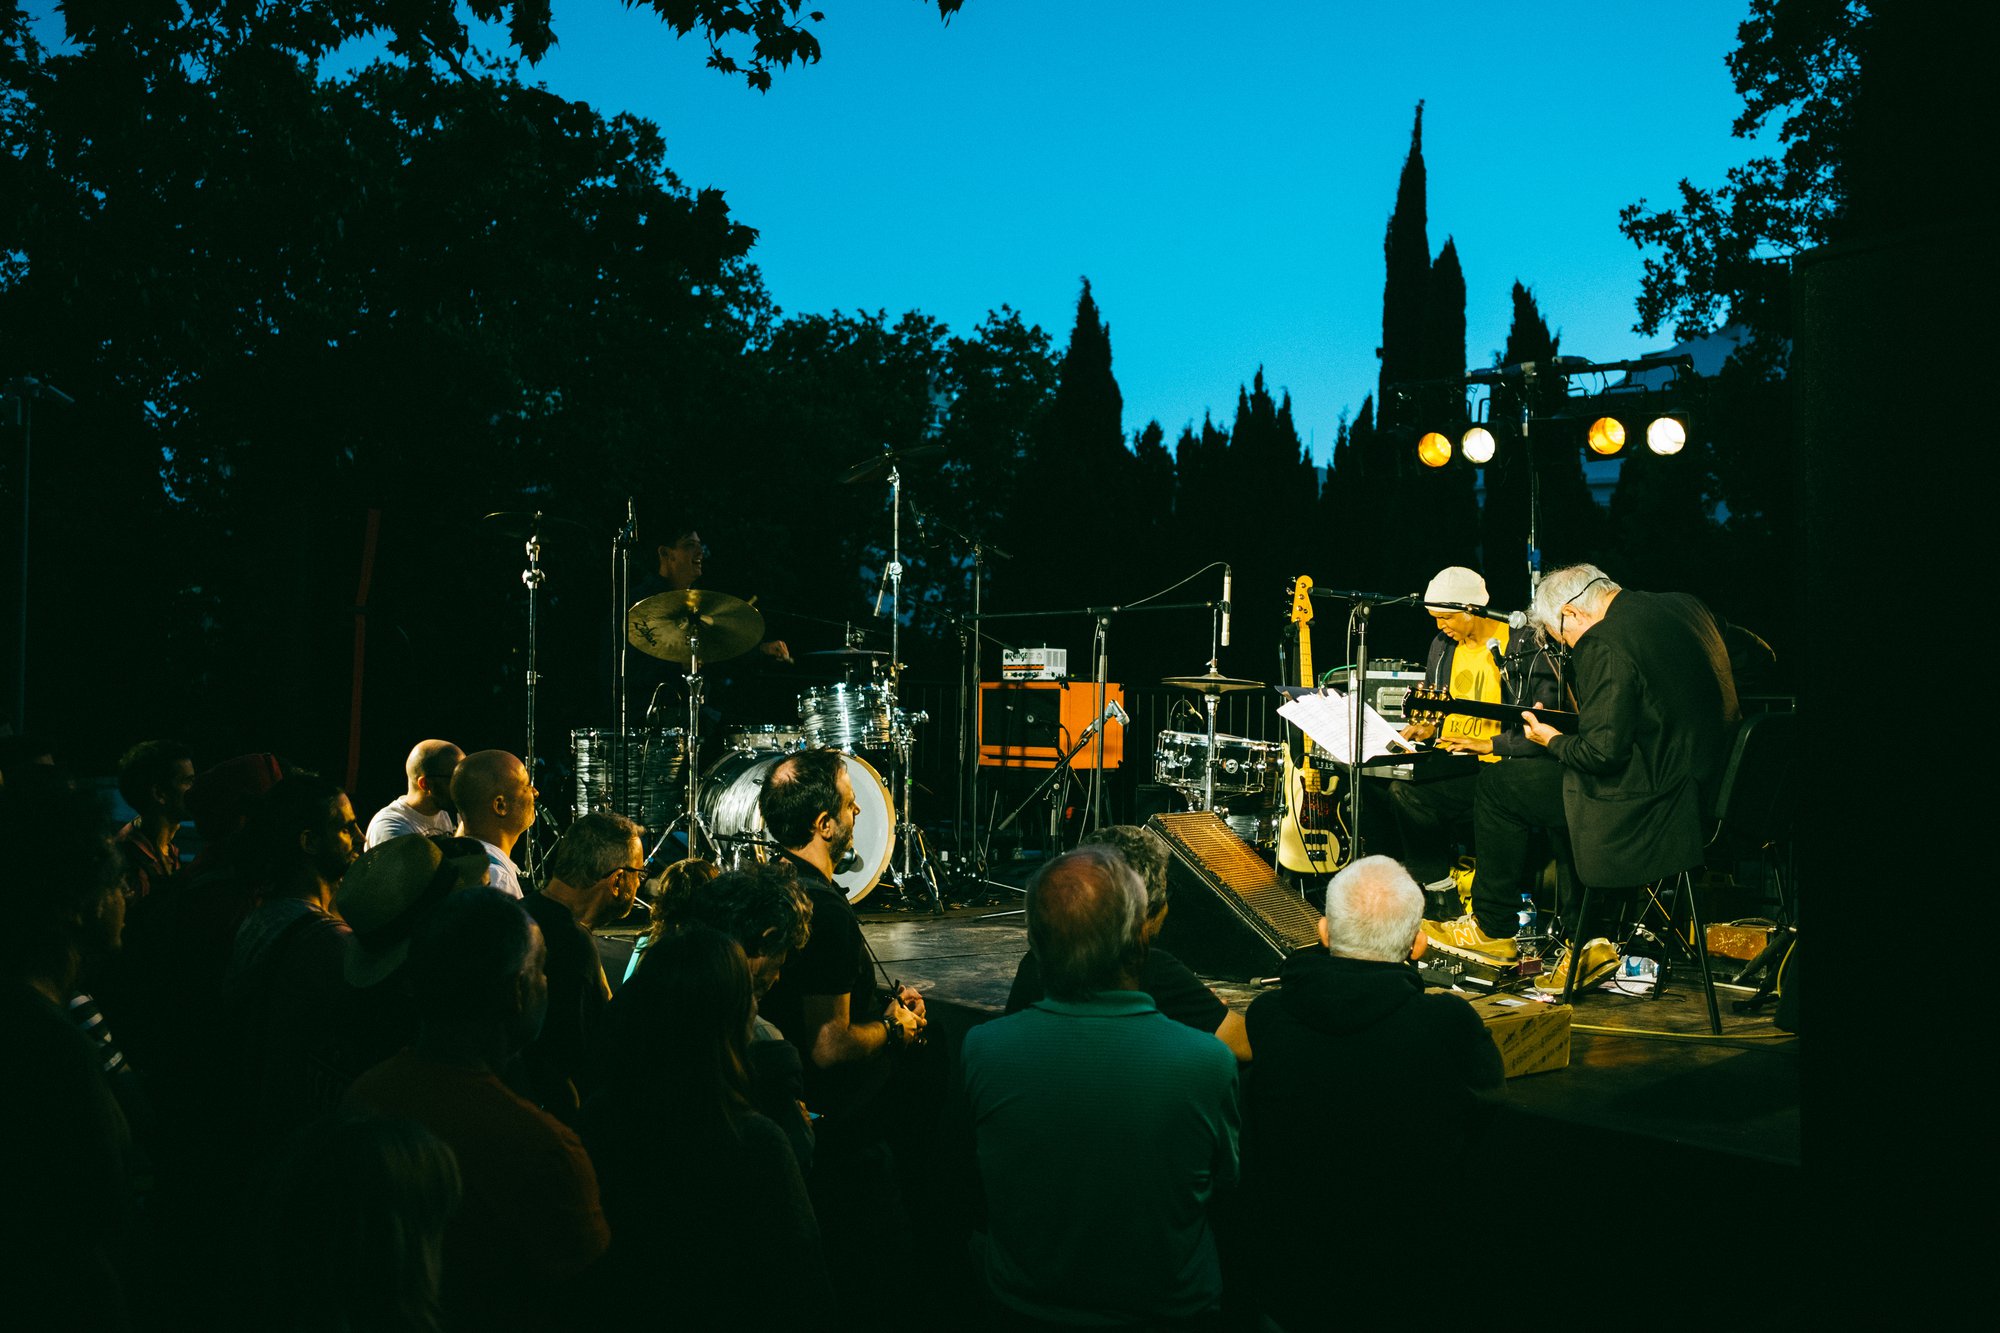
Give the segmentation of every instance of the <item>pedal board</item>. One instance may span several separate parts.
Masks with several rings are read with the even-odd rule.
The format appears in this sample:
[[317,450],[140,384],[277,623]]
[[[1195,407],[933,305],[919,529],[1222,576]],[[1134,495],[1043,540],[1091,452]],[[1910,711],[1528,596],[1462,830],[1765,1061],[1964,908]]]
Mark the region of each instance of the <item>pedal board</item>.
[[1441,944],[1432,939],[1423,955],[1416,963],[1417,970],[1427,985],[1445,988],[1463,987],[1469,989],[1492,990],[1519,980],[1539,975],[1544,969],[1540,956],[1524,956],[1512,962],[1503,963],[1483,955]]

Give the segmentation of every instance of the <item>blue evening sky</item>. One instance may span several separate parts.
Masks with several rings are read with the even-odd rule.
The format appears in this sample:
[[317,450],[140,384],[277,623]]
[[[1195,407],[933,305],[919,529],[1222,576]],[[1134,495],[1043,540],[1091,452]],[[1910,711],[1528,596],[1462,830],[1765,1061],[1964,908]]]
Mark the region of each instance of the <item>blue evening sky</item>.
[[768,94],[702,67],[707,47],[611,0],[556,0],[557,48],[526,76],[607,112],[629,110],[662,126],[671,167],[688,186],[721,188],[736,216],[761,232],[752,256],[786,313],[917,308],[964,334],[1004,302],[1066,343],[1081,277],[1088,276],[1110,330],[1128,433],[1157,418],[1172,438],[1210,409],[1228,425],[1238,389],[1262,365],[1272,388],[1290,390],[1300,431],[1324,462],[1339,419],[1375,390],[1386,226],[1417,100],[1424,99],[1431,249],[1455,237],[1467,280],[1468,363],[1488,365],[1506,337],[1511,282],[1530,284],[1566,353],[1616,360],[1670,344],[1631,332],[1643,255],[1617,233],[1619,207],[1643,197],[1666,203],[1682,177],[1713,185],[1753,150],[1728,132],[1740,104],[1725,67],[1745,0],[1507,4],[1445,0],[1389,6],[1302,0],[1229,5],[1189,0],[970,0],[947,27],[924,0],[817,0],[822,62],[778,71]]

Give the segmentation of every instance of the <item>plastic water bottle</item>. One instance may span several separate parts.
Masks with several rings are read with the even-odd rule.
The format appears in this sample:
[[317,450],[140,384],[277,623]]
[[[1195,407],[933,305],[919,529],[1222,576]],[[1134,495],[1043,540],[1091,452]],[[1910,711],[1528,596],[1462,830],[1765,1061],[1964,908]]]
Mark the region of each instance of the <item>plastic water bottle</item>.
[[1538,912],[1532,893],[1522,893],[1519,913],[1517,934],[1519,938],[1525,939],[1538,935]]

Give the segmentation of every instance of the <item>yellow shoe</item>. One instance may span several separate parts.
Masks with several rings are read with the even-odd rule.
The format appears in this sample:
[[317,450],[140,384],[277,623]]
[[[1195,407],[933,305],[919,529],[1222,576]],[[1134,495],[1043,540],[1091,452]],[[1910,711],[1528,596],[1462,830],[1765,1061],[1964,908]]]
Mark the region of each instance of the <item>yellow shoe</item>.
[[1480,927],[1475,916],[1468,915],[1449,921],[1422,921],[1421,931],[1434,944],[1476,954],[1496,961],[1515,962],[1520,952],[1514,937],[1489,937]]
[[[1609,978],[1617,971],[1620,960],[1615,947],[1605,937],[1596,937],[1587,942],[1581,950],[1582,963],[1576,990],[1581,991],[1593,988]],[[1568,950],[1553,970],[1536,977],[1534,984],[1539,991],[1560,993],[1566,988],[1571,960],[1576,951]]]

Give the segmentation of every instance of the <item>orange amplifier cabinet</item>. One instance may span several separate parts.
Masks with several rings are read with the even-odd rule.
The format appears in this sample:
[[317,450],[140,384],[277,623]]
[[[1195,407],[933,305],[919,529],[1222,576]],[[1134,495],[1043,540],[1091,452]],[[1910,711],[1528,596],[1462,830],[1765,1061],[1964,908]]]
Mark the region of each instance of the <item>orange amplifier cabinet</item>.
[[[1095,682],[1026,681],[981,683],[978,741],[980,765],[1052,769],[1097,715]],[[1114,719],[1104,727],[1104,765],[1107,770],[1121,766],[1125,728]],[[1095,767],[1097,746],[1094,742],[1078,753],[1071,766],[1077,770]],[[1105,700],[1125,705],[1122,684],[1106,684]]]

